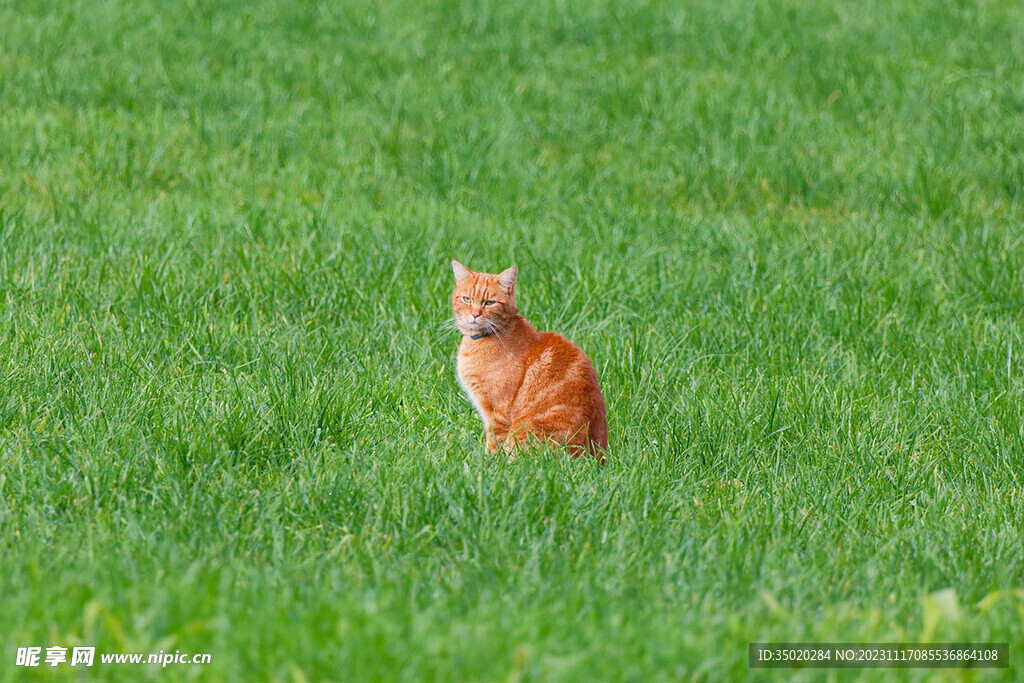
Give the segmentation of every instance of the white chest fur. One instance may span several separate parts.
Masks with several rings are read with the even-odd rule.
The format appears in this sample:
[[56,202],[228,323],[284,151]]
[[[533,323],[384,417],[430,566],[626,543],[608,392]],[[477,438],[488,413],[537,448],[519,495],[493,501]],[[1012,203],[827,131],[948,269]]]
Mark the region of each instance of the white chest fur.
[[460,385],[479,415],[486,428],[489,427],[489,421],[480,401],[473,386],[473,382],[464,376],[464,363],[461,354],[457,359],[456,374]]

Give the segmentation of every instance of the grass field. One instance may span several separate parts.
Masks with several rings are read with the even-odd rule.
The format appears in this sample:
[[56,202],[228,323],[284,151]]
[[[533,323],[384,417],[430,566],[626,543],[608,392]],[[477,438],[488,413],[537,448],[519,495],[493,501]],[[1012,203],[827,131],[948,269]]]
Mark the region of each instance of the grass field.
[[[747,669],[749,641],[1009,641],[1013,668],[940,679],[1007,680],[1024,677],[1024,40],[1024,6],[1011,0],[616,2],[601,0],[296,3],[292,2],[12,1],[0,3],[0,616],[0,680],[76,678],[82,669],[15,666],[18,647],[95,645],[98,653],[210,652],[207,666],[93,666],[89,678],[129,680],[775,680],[794,674]],[[485,456],[478,418],[454,379],[455,336],[447,329],[450,256],[488,272],[519,264],[518,303],[537,327],[566,333],[594,359],[608,403],[612,450],[606,467],[549,454],[510,462]],[[859,670],[840,678],[925,680],[935,672]]]

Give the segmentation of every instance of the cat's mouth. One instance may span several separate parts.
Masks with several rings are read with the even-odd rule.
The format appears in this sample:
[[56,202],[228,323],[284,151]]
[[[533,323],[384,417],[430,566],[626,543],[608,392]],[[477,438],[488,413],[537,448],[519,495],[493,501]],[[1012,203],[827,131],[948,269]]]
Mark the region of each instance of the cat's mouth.
[[498,325],[492,322],[483,320],[474,321],[464,318],[458,321],[458,330],[464,334],[462,335],[469,336],[488,335],[493,334],[499,331]]
[[478,323],[465,323],[460,326],[460,330],[465,334],[470,334],[489,333],[490,329],[487,325]]

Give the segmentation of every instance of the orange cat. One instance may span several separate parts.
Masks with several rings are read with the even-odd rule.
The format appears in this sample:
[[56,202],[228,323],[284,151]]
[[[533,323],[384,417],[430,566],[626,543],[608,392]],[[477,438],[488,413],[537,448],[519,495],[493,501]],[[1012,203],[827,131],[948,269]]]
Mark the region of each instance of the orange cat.
[[488,452],[493,453],[500,449],[512,455],[517,448],[525,448],[532,438],[564,444],[576,455],[585,453],[599,458],[603,464],[608,442],[605,405],[593,367],[585,354],[574,344],[558,334],[549,332],[539,333],[518,312],[513,291],[518,269],[514,266],[497,275],[473,272],[453,259],[452,264],[456,284],[452,297],[455,327],[464,335],[458,351],[457,374],[460,383],[483,420]]

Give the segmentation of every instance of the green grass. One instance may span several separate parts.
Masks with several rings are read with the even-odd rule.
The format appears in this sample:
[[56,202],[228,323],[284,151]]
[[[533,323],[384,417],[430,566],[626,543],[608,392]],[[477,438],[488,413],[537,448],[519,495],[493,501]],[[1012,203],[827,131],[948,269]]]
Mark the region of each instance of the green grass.
[[[1012,0],[831,2],[349,2],[13,2],[0,4],[0,615],[0,679],[71,679],[76,670],[15,668],[17,647],[95,645],[100,652],[211,652],[210,666],[94,667],[93,678],[280,680],[656,680],[787,677],[746,668],[749,641],[1009,641],[1014,668],[980,674],[978,680],[1019,678],[1024,632],[1024,8]],[[457,339],[446,329],[451,256],[481,271],[520,265],[519,304],[537,327],[566,333],[594,359],[610,409],[611,453],[606,467],[549,454],[510,462],[485,456],[478,420],[452,374]],[[894,671],[859,671],[848,677],[887,681]]]

